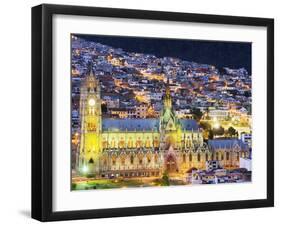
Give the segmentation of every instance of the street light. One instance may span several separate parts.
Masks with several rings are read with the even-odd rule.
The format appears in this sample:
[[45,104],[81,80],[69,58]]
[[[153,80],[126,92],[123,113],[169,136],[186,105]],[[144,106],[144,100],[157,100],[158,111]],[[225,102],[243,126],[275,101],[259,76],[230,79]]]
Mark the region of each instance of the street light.
[[213,126],[215,129],[219,129],[220,127],[220,126],[219,122],[215,122]]
[[215,129],[219,129],[220,127],[220,123],[219,123],[217,118],[215,117],[214,116],[213,123],[213,128]]
[[88,168],[85,164],[82,168],[82,172],[85,173],[89,172],[88,171]]

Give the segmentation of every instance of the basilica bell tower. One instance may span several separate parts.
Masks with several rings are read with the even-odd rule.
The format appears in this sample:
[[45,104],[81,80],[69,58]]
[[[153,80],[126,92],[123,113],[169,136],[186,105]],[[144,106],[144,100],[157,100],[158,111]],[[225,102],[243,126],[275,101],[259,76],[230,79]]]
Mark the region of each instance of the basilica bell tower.
[[80,92],[80,109],[81,131],[81,135],[79,151],[79,163],[78,170],[80,174],[89,175],[94,175],[99,174],[99,161],[101,153],[101,107],[100,86],[98,80],[93,73],[92,64],[86,76],[82,82]]
[[168,150],[172,145],[173,148],[177,148],[178,146],[179,141],[178,140],[180,136],[180,124],[176,114],[173,108],[172,102],[172,98],[169,85],[169,79],[167,82],[165,93],[163,97],[163,107],[160,118],[160,123],[159,127],[160,133],[160,149],[164,150]]

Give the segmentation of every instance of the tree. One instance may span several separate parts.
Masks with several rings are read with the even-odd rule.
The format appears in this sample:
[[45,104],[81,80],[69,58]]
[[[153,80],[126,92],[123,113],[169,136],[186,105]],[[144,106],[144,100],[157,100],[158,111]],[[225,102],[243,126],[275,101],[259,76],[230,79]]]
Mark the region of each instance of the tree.
[[210,130],[209,132],[208,139],[213,139],[214,137],[214,135],[213,130]]
[[199,108],[193,108],[191,111],[191,112],[194,116],[197,121],[200,121],[202,117],[203,114]]
[[224,129],[221,125],[219,128],[213,129],[214,136],[215,135],[219,135],[220,136],[224,134]]
[[103,114],[107,113],[107,104],[106,103],[102,103],[101,106],[101,110]]
[[230,128],[229,126],[227,133],[228,131],[229,136],[236,136],[237,132],[232,126]]
[[169,176],[166,170],[163,174],[162,179],[162,184],[165,186],[169,186],[170,184],[169,180]]
[[214,137],[213,136],[213,134],[210,135],[211,129],[212,131],[212,126],[207,122],[200,122],[200,126],[203,130],[203,136],[204,140],[210,139],[210,136]]
[[226,121],[230,121],[231,119],[230,115],[229,114],[226,118]]
[[200,122],[200,125],[203,129],[208,131],[212,129],[212,125],[211,127],[210,123],[206,122]]
[[75,190],[77,188],[77,184],[76,183],[72,183],[71,186],[71,190]]

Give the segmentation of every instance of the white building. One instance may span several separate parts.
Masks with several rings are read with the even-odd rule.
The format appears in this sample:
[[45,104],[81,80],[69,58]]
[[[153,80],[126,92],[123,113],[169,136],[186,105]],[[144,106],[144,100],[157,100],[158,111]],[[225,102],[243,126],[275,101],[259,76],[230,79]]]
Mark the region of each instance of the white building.
[[241,136],[241,140],[245,143],[250,147],[251,147],[252,141],[252,135],[248,133],[242,133]]
[[206,170],[209,171],[210,171],[220,168],[220,166],[219,161],[215,160],[209,160],[211,161],[206,161]]
[[240,168],[244,168],[248,170],[248,171],[252,171],[252,160],[250,158],[246,158],[240,157],[240,161],[238,162],[240,162],[239,166]]
[[140,105],[136,107],[135,110],[135,114],[137,118],[146,118],[147,114],[148,107],[146,106],[148,105]]
[[220,110],[216,109],[218,110],[210,110],[208,114],[208,115],[210,118],[210,119],[225,120],[229,115],[229,114],[228,110]]

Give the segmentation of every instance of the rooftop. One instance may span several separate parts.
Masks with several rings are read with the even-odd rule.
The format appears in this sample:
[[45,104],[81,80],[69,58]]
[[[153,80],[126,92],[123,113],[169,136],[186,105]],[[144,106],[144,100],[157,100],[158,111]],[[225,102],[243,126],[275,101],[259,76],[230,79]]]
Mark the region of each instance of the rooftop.
[[209,139],[208,144],[211,149],[217,149],[224,148],[229,149],[233,148],[236,144],[243,150],[244,150],[248,149],[248,145],[241,140],[239,139],[213,139],[215,140],[210,140]]
[[[104,118],[102,121],[102,130],[105,131],[158,131],[159,127],[159,119],[108,119]],[[198,130],[198,125],[196,121],[197,120],[189,119],[181,119],[180,122],[183,130],[190,130],[188,131],[195,130],[193,131]]]

